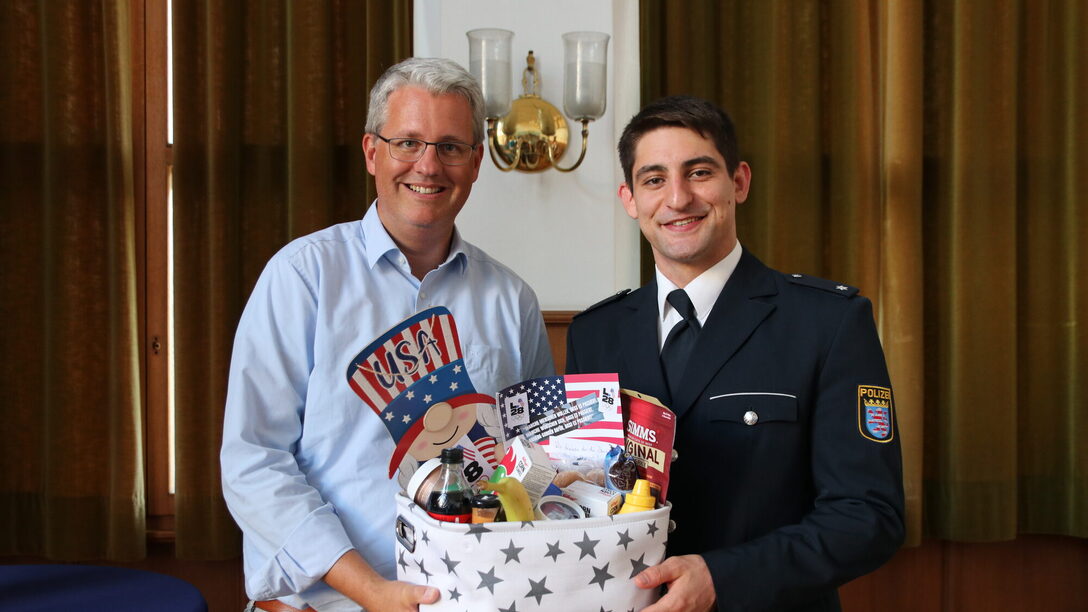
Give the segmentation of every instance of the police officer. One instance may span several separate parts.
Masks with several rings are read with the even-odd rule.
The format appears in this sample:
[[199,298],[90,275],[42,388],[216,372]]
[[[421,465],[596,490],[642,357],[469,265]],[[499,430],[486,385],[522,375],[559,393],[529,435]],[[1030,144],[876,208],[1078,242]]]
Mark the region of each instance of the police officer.
[[646,107],[627,124],[618,147],[626,182],[618,188],[621,202],[651,245],[656,268],[655,281],[633,292],[622,292],[574,317],[568,336],[567,373],[619,371],[621,386],[657,397],[677,413],[676,461],[672,466],[669,496],[677,529],[670,535],[668,559],[635,577],[640,588],[668,587],[667,594],[646,612],[673,610],[839,610],[836,587],[881,565],[896,552],[904,537],[901,457],[891,387],[869,300],[847,285],[769,269],[737,242],[735,208],[748,198],[752,168],[740,160],[733,125],[728,115],[714,104],[691,97],[668,97]]

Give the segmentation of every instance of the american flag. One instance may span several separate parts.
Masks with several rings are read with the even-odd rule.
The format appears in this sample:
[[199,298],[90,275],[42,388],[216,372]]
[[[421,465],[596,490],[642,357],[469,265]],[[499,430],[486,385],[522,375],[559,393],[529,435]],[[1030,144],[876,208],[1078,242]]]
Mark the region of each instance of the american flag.
[[[583,425],[572,431],[556,435],[558,437],[605,442],[623,446],[622,408],[618,399],[619,383],[617,373],[585,374],[545,377],[530,379],[504,389],[497,393],[504,438],[507,442],[522,433],[522,428],[553,414],[570,402],[596,396],[598,409],[604,418]],[[547,440],[542,440],[542,444],[547,444]]]
[[497,441],[492,437],[488,436],[484,436],[474,440],[468,445],[462,445],[464,459],[466,463],[472,460],[481,460],[487,463],[491,467],[492,471],[497,464],[500,458],[495,456],[495,452]]

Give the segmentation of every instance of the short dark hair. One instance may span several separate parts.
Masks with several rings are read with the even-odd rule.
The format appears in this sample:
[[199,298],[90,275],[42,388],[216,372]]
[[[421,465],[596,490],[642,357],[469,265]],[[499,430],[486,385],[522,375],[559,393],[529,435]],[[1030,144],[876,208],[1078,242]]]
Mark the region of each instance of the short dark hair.
[[739,151],[733,122],[727,113],[714,103],[692,96],[669,96],[650,103],[631,119],[625,128],[619,141],[618,152],[626,183],[631,187],[635,150],[640,139],[649,132],[664,127],[681,127],[690,129],[713,141],[725,161],[728,172],[731,176],[740,164]]

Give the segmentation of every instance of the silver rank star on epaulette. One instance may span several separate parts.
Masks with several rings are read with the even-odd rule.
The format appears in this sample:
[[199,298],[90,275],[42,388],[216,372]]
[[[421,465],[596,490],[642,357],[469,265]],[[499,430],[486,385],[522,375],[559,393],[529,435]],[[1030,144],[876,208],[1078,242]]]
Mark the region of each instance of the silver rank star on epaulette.
[[795,284],[802,285],[815,288],[846,297],[850,297],[858,294],[859,288],[824,279],[807,275],[794,273],[785,275],[788,280]]

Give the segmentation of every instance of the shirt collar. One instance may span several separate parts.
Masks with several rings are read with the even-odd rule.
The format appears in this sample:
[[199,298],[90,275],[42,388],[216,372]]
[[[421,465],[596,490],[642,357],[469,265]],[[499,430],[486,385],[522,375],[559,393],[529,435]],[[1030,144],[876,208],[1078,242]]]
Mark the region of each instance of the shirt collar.
[[[693,303],[697,317],[701,324],[705,323],[719,295],[734,271],[741,257],[742,248],[738,240],[733,250],[721,260],[688,283],[684,289]],[[660,270],[655,266],[657,285],[658,289],[657,300],[659,311],[660,321],[663,322],[673,309],[667,301],[667,295],[678,287],[663,275]]]
[[456,262],[459,266],[459,270],[463,273],[468,260],[466,245],[467,244],[462,238],[458,229],[455,224],[453,231],[453,235],[451,241],[450,251],[446,260],[440,267],[444,266],[451,262]]
[[[365,214],[361,222],[361,229],[366,247],[366,258],[368,266],[372,268],[384,257],[396,265],[402,265],[403,254],[383,225],[377,212],[378,203],[375,199]],[[467,261],[467,253],[466,244],[455,225],[452,237],[450,251],[446,259],[439,267],[444,267],[451,262],[456,261],[460,267],[460,271],[463,272]]]

